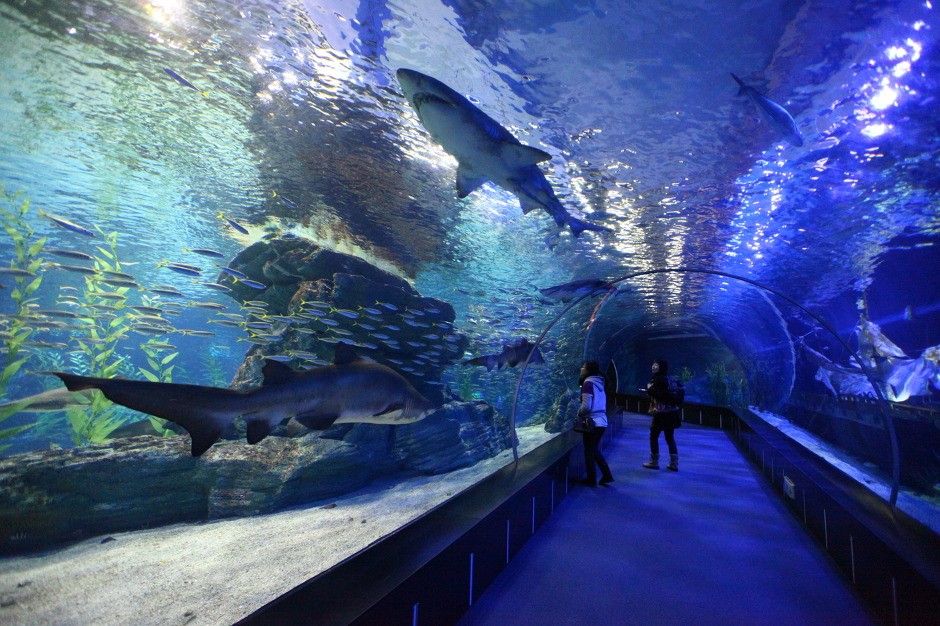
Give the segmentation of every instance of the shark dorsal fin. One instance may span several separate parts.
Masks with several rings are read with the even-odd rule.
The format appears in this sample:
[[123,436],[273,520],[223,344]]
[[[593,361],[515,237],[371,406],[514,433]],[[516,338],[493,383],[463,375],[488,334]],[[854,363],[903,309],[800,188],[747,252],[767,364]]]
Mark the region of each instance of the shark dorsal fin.
[[343,343],[336,344],[333,362],[336,365],[347,365],[361,359],[350,346]]
[[274,360],[266,359],[263,368],[262,366],[263,381],[262,385],[275,384],[285,382],[297,376],[293,369],[283,363]]
[[552,158],[550,154],[537,148],[517,143],[507,142],[503,142],[501,149],[501,156],[508,166],[513,169],[536,164],[543,161],[547,161]]
[[470,194],[481,186],[486,182],[487,179],[472,172],[462,164],[458,166],[456,182],[456,190],[459,198],[463,198]]

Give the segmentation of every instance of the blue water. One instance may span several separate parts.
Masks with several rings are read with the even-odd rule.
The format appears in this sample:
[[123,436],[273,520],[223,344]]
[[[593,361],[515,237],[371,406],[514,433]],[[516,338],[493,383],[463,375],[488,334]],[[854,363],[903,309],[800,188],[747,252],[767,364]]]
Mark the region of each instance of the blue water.
[[[185,293],[173,328],[209,330],[213,337],[169,334],[178,358],[175,382],[227,385],[250,347],[244,330],[218,325],[216,312],[188,305],[209,300],[239,314],[238,302],[160,265],[164,261],[213,265],[187,248],[212,248],[230,258],[267,234],[291,232],[364,259],[411,281],[420,294],[450,302],[457,312],[456,330],[469,338],[468,357],[496,352],[514,337],[536,338],[561,308],[542,302],[537,289],[579,278],[616,278],[662,268],[710,269],[769,286],[793,303],[731,278],[695,273],[651,274],[624,282],[622,293],[590,314],[598,301],[582,304],[548,333],[547,368],[526,378],[540,390],[523,396],[518,419],[538,421],[561,390],[573,388],[581,357],[613,358],[626,391],[645,381],[648,360],[663,353],[690,373],[693,398],[720,403],[714,385],[719,363],[745,388],[735,400],[780,410],[793,390],[825,394],[794,346],[799,335],[843,364],[851,357],[809,313],[822,317],[849,345],[862,308],[911,359],[940,344],[937,242],[940,238],[937,14],[927,2],[802,3],[576,2],[166,2],[5,2],[0,5],[0,184],[32,200],[27,222],[48,247],[94,252],[104,233],[116,233],[121,268],[146,288],[165,284]],[[541,166],[567,210],[611,230],[574,239],[538,210],[524,217],[514,196],[490,184],[460,201],[454,193],[455,162],[434,143],[401,93],[394,76],[398,67],[415,68],[452,86],[527,144],[549,151],[553,159]],[[73,331],[36,330],[29,363],[8,385],[7,400],[56,385],[32,373],[59,364],[81,368]],[[455,366],[441,380],[509,412],[518,372],[488,373]],[[731,71],[791,112],[804,141],[800,148],[786,143],[737,92]],[[83,276],[45,265],[38,308],[55,308],[63,287],[81,288]],[[132,335],[118,343],[125,376],[145,365],[144,336]],[[57,417],[29,445],[69,445],[68,427]],[[93,241],[40,216],[39,209],[100,232]],[[0,312],[13,316],[12,276],[2,276]],[[14,254],[12,239],[1,238],[0,262],[8,266]],[[248,227],[247,236],[229,227],[219,213]],[[921,400],[936,403],[936,387]],[[176,81],[167,67],[196,88]]]

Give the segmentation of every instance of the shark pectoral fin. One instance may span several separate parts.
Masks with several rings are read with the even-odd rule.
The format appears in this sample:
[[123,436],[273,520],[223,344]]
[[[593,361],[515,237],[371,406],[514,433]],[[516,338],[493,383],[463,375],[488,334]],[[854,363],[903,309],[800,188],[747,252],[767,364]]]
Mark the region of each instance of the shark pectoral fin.
[[456,179],[456,190],[459,198],[465,197],[480,187],[486,182],[486,178],[470,172],[469,169],[459,164]]
[[247,431],[246,435],[247,443],[253,445],[264,439],[271,432],[271,425],[265,420],[258,419],[260,420],[252,420],[247,423]]
[[205,421],[188,421],[187,425],[180,422],[176,422],[183,426],[189,433],[191,437],[191,455],[194,457],[199,457],[209,449],[220,437],[224,429],[218,422],[207,420]]
[[541,162],[550,160],[553,156],[540,149],[518,143],[502,142],[500,150],[500,155],[502,159],[510,168],[515,169],[536,164]]
[[390,405],[386,407],[381,411],[373,415],[373,417],[380,417],[390,415],[396,412],[404,411],[405,407],[404,403],[398,402]]
[[524,216],[533,210],[543,208],[543,205],[532,199],[527,196],[519,196],[520,207]]
[[302,414],[294,416],[295,420],[307,428],[313,430],[323,430],[327,429],[339,418],[339,414],[326,414],[314,412],[312,413]]

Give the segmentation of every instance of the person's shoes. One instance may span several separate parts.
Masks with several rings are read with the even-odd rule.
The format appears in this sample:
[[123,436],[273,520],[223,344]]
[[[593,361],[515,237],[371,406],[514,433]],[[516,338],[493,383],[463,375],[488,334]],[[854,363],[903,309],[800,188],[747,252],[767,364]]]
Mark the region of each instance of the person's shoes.
[[667,466],[667,469],[673,471],[677,472],[679,468],[678,467],[678,454],[670,454],[670,462]]
[[615,481],[613,477],[608,477],[610,478],[602,478],[599,482],[600,485],[606,485],[611,483]]
[[659,462],[659,454],[651,454],[649,461],[643,464],[643,468],[654,469],[660,469]]

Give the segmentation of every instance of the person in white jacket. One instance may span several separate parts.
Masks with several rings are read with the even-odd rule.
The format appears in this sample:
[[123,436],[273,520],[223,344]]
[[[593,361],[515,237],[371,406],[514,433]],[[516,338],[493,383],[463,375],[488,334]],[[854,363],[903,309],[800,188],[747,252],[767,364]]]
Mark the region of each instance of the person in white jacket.
[[588,412],[593,419],[595,427],[589,432],[582,432],[587,478],[579,482],[588,486],[595,487],[598,483],[597,479],[596,468],[600,468],[602,474],[599,484],[605,485],[614,481],[613,477],[607,462],[599,448],[599,444],[608,425],[606,411],[606,396],[604,386],[604,380],[597,362],[589,360],[584,362],[580,370],[581,398],[580,412]]

